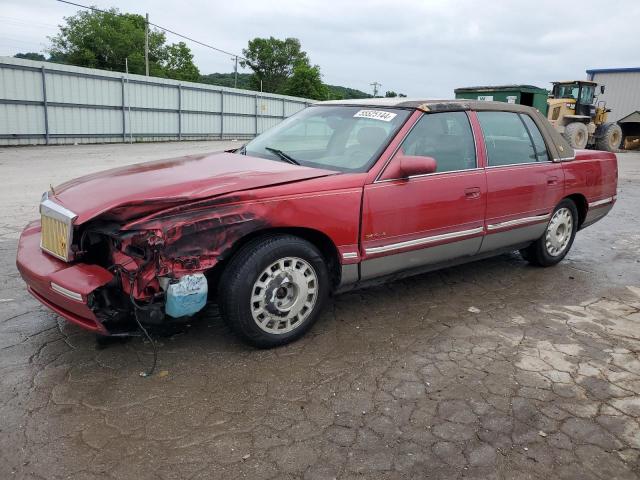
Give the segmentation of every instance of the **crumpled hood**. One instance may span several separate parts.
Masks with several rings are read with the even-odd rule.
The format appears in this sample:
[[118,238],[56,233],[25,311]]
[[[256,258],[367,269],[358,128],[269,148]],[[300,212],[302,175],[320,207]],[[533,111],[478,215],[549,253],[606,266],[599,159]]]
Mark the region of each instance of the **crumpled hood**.
[[54,188],[52,199],[77,214],[76,225],[108,212],[110,218],[127,219],[151,213],[186,202],[227,194],[237,191],[252,189],[331,175],[334,171],[298,166],[279,161],[228,153],[215,153],[149,162],[100,172],[75,179]]

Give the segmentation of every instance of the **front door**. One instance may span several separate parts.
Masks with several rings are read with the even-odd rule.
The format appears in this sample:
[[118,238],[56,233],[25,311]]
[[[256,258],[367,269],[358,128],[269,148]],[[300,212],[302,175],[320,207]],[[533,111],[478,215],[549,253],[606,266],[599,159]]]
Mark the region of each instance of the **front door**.
[[[476,149],[468,117],[465,112],[447,112],[423,115],[409,133],[392,159],[376,181],[365,186],[361,235],[362,254],[361,277],[364,280],[409,269],[418,269],[427,265],[440,263],[457,258],[477,254],[482,241],[487,188],[484,169],[478,168]],[[398,161],[402,155],[433,157],[438,166],[434,173],[399,179]]]
[[563,195],[564,175],[561,164],[552,161],[544,140],[538,128],[530,116],[526,114],[511,112],[482,111],[476,113],[482,129],[487,155],[487,202],[486,225],[487,234],[480,249],[482,253],[510,246],[518,246],[524,243],[535,240],[543,234],[552,211]]

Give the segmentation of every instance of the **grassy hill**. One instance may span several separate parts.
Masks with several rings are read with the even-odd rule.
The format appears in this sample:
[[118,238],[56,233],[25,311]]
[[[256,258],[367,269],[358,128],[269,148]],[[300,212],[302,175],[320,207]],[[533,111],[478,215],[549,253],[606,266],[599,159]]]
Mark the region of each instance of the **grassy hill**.
[[370,98],[373,96],[360,90],[347,87],[330,85],[326,85],[330,93],[331,99],[351,99],[366,98]]
[[[326,85],[329,91],[330,99],[344,99],[367,98],[371,97],[371,95],[356,89],[340,86],[330,85]],[[203,83],[228,87],[234,87],[234,73],[211,73],[213,74],[202,75],[200,81]],[[237,88],[251,90],[253,90],[251,83],[251,74],[245,73],[238,73]]]
[[[206,75],[201,75],[200,82],[203,83],[234,88],[234,73],[213,73]],[[243,73],[238,73],[238,77],[237,88],[252,90],[250,83],[251,74]]]

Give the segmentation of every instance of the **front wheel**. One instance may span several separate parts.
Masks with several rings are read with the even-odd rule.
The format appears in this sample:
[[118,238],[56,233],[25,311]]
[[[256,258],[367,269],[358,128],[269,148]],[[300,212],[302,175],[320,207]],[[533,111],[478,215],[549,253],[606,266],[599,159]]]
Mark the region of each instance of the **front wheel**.
[[330,286],[329,276],[324,258],[315,246],[300,238],[288,235],[275,235],[259,238],[245,245],[231,260],[220,279],[219,290],[219,303],[222,315],[235,333],[244,341],[259,348],[271,348],[292,342],[308,331],[316,320],[328,295]]
[[573,201],[566,199],[558,204],[554,210],[548,223],[544,233],[538,240],[528,247],[520,251],[524,259],[532,264],[545,267],[554,265],[560,262],[566,255],[569,251],[573,243],[577,231],[578,211]]

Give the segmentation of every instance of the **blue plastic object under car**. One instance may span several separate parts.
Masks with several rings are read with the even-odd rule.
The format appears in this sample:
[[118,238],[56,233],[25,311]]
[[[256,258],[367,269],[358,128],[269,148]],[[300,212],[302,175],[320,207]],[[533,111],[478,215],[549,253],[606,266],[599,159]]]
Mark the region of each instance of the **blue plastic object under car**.
[[208,286],[206,277],[201,272],[196,274],[186,275],[180,278],[177,282],[169,284],[166,291],[166,298],[165,311],[167,315],[176,318],[193,315],[202,309],[205,305],[207,300]]

